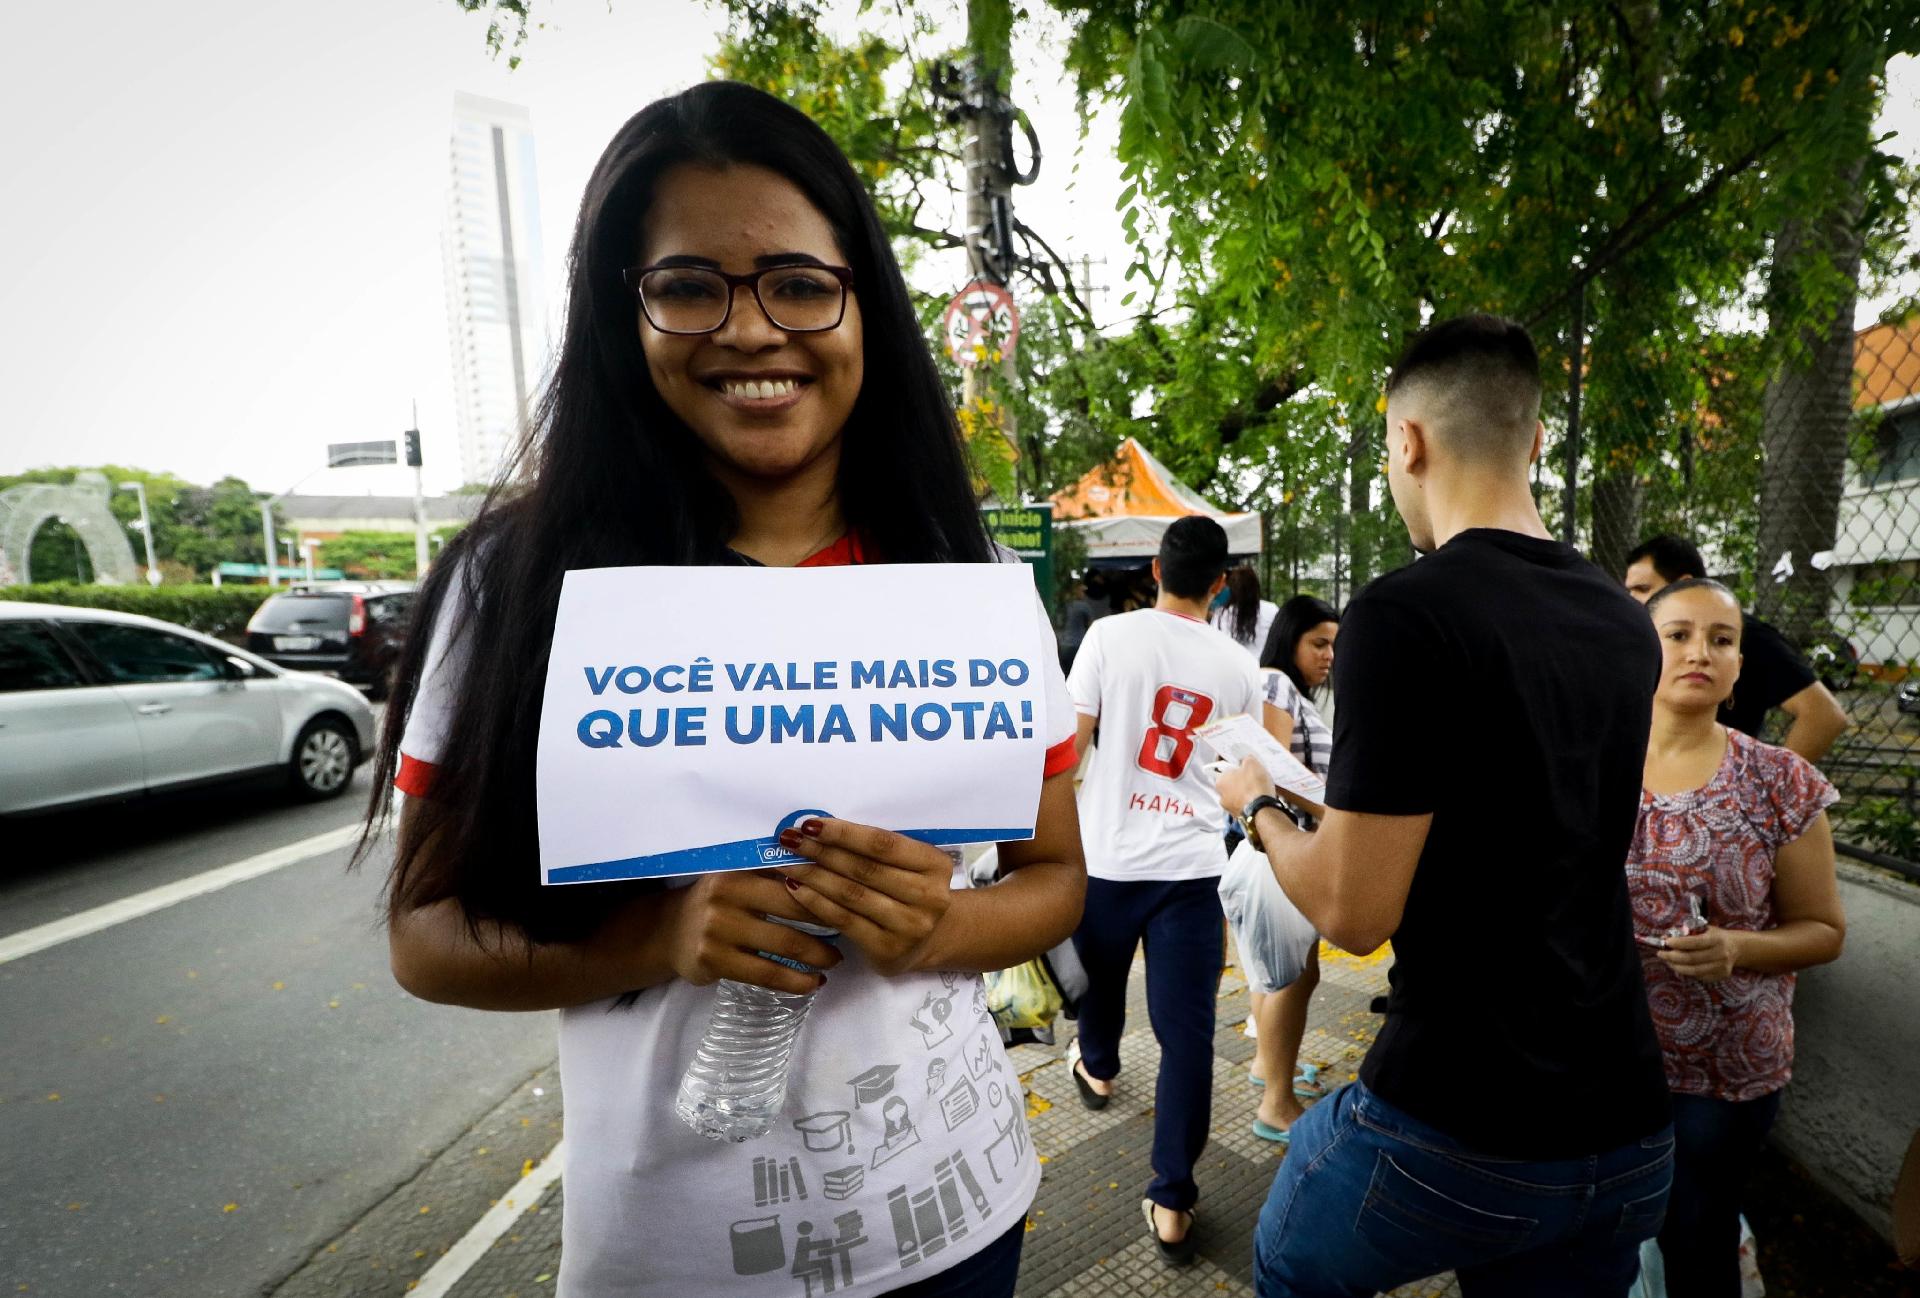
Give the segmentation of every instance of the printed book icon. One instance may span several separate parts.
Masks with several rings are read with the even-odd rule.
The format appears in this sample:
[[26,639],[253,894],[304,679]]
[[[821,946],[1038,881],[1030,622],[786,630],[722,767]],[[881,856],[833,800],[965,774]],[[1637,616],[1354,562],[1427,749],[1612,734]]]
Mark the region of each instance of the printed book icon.
[[742,1276],[763,1274],[781,1268],[785,1262],[785,1245],[777,1216],[746,1219],[732,1223],[729,1232],[734,1273]]
[[822,1178],[822,1190],[826,1199],[838,1201],[847,1199],[858,1193],[864,1185],[864,1169],[858,1162],[825,1174]]

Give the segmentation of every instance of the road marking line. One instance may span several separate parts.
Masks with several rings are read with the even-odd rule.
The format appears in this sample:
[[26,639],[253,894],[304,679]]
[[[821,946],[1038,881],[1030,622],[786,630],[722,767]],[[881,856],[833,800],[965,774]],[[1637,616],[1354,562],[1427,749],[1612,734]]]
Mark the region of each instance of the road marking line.
[[0,965],[253,878],[356,842],[362,826],[351,824],[42,925],[0,938]]
[[410,1298],[443,1298],[525,1211],[534,1206],[563,1172],[564,1144],[562,1139],[540,1164],[515,1184],[408,1292]]

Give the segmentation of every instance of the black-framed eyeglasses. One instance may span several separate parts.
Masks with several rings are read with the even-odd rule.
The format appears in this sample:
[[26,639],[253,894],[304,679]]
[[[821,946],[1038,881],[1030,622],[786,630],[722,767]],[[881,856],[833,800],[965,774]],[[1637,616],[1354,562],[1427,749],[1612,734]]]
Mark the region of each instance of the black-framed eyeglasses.
[[834,329],[842,322],[854,274],[849,268],[811,263],[770,266],[747,274],[733,274],[709,268],[683,265],[630,267],[622,271],[623,282],[637,294],[648,321],[663,334],[698,335],[720,330],[730,317],[737,289],[748,286],[764,314],[783,332],[821,332]]

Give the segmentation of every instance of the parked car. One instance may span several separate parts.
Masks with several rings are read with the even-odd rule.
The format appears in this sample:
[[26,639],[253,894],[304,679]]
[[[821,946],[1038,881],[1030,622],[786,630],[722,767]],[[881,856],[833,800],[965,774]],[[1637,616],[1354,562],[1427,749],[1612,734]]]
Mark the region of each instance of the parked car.
[[404,644],[414,593],[412,584],[381,582],[330,582],[296,587],[269,597],[256,611],[247,626],[247,648],[277,665],[295,670],[325,672],[362,687],[376,700],[386,696],[391,671]]
[[39,812],[278,772],[299,796],[314,800],[339,796],[375,743],[373,710],[358,690],[337,680],[283,671],[250,653],[168,622],[120,612],[30,603],[0,602],[0,815]]
[[1909,678],[1899,686],[1896,696],[1896,706],[1899,713],[1909,714],[1920,713],[1920,678]]

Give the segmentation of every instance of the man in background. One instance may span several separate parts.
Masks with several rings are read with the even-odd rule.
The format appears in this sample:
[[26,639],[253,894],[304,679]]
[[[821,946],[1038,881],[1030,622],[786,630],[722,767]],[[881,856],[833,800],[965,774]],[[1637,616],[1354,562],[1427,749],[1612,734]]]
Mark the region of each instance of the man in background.
[[1076,1087],[1087,1108],[1104,1109],[1115,1088],[1130,966],[1137,948],[1145,942],[1148,1013],[1161,1053],[1154,1102],[1153,1176],[1141,1208],[1163,1259],[1178,1265],[1193,1260],[1194,1166],[1205,1146],[1210,1126],[1215,1015],[1223,952],[1223,912],[1216,888],[1226,860],[1222,838],[1226,822],[1193,732],[1212,721],[1240,714],[1258,717],[1263,696],[1255,659],[1205,621],[1210,600],[1223,586],[1229,547],[1224,529],[1211,519],[1191,515],[1174,521],[1166,532],[1152,570],[1159,587],[1153,607],[1101,618],[1087,629],[1069,679],[1082,753],[1100,730],[1081,788],[1080,810],[1089,879],[1084,915],[1073,939],[1090,981],[1079,1007],[1078,1034],[1068,1056]]
[[[1720,709],[1719,720],[1726,726],[1758,738],[1768,712],[1777,707],[1787,713],[1792,721],[1781,743],[1811,762],[1819,762],[1850,723],[1845,711],[1802,656],[1777,629],[1749,613],[1744,618],[1741,641],[1742,667],[1732,696]],[[1625,583],[1628,593],[1644,605],[1653,594],[1676,580],[1709,577],[1698,548],[1680,537],[1666,534],[1649,537],[1629,555]]]
[[1471,315],[1436,325],[1413,341],[1392,372],[1385,406],[1389,488],[1421,561],[1373,581],[1350,604],[1340,626],[1333,755],[1320,828],[1305,834],[1276,808],[1267,774],[1251,760],[1221,777],[1218,794],[1264,850],[1285,893],[1328,941],[1360,955],[1394,942],[1386,1021],[1358,1076],[1298,1119],[1256,1233],[1256,1287],[1263,1298],[1349,1298],[1453,1269],[1467,1295],[1623,1298],[1638,1272],[1638,1245],[1659,1227],[1672,1179],[1673,1142],[1667,1085],[1632,932],[1624,862],[1634,831],[1661,652],[1649,618],[1608,576],[1548,533],[1535,507],[1528,472],[1541,447],[1539,358],[1524,328],[1504,319]]

